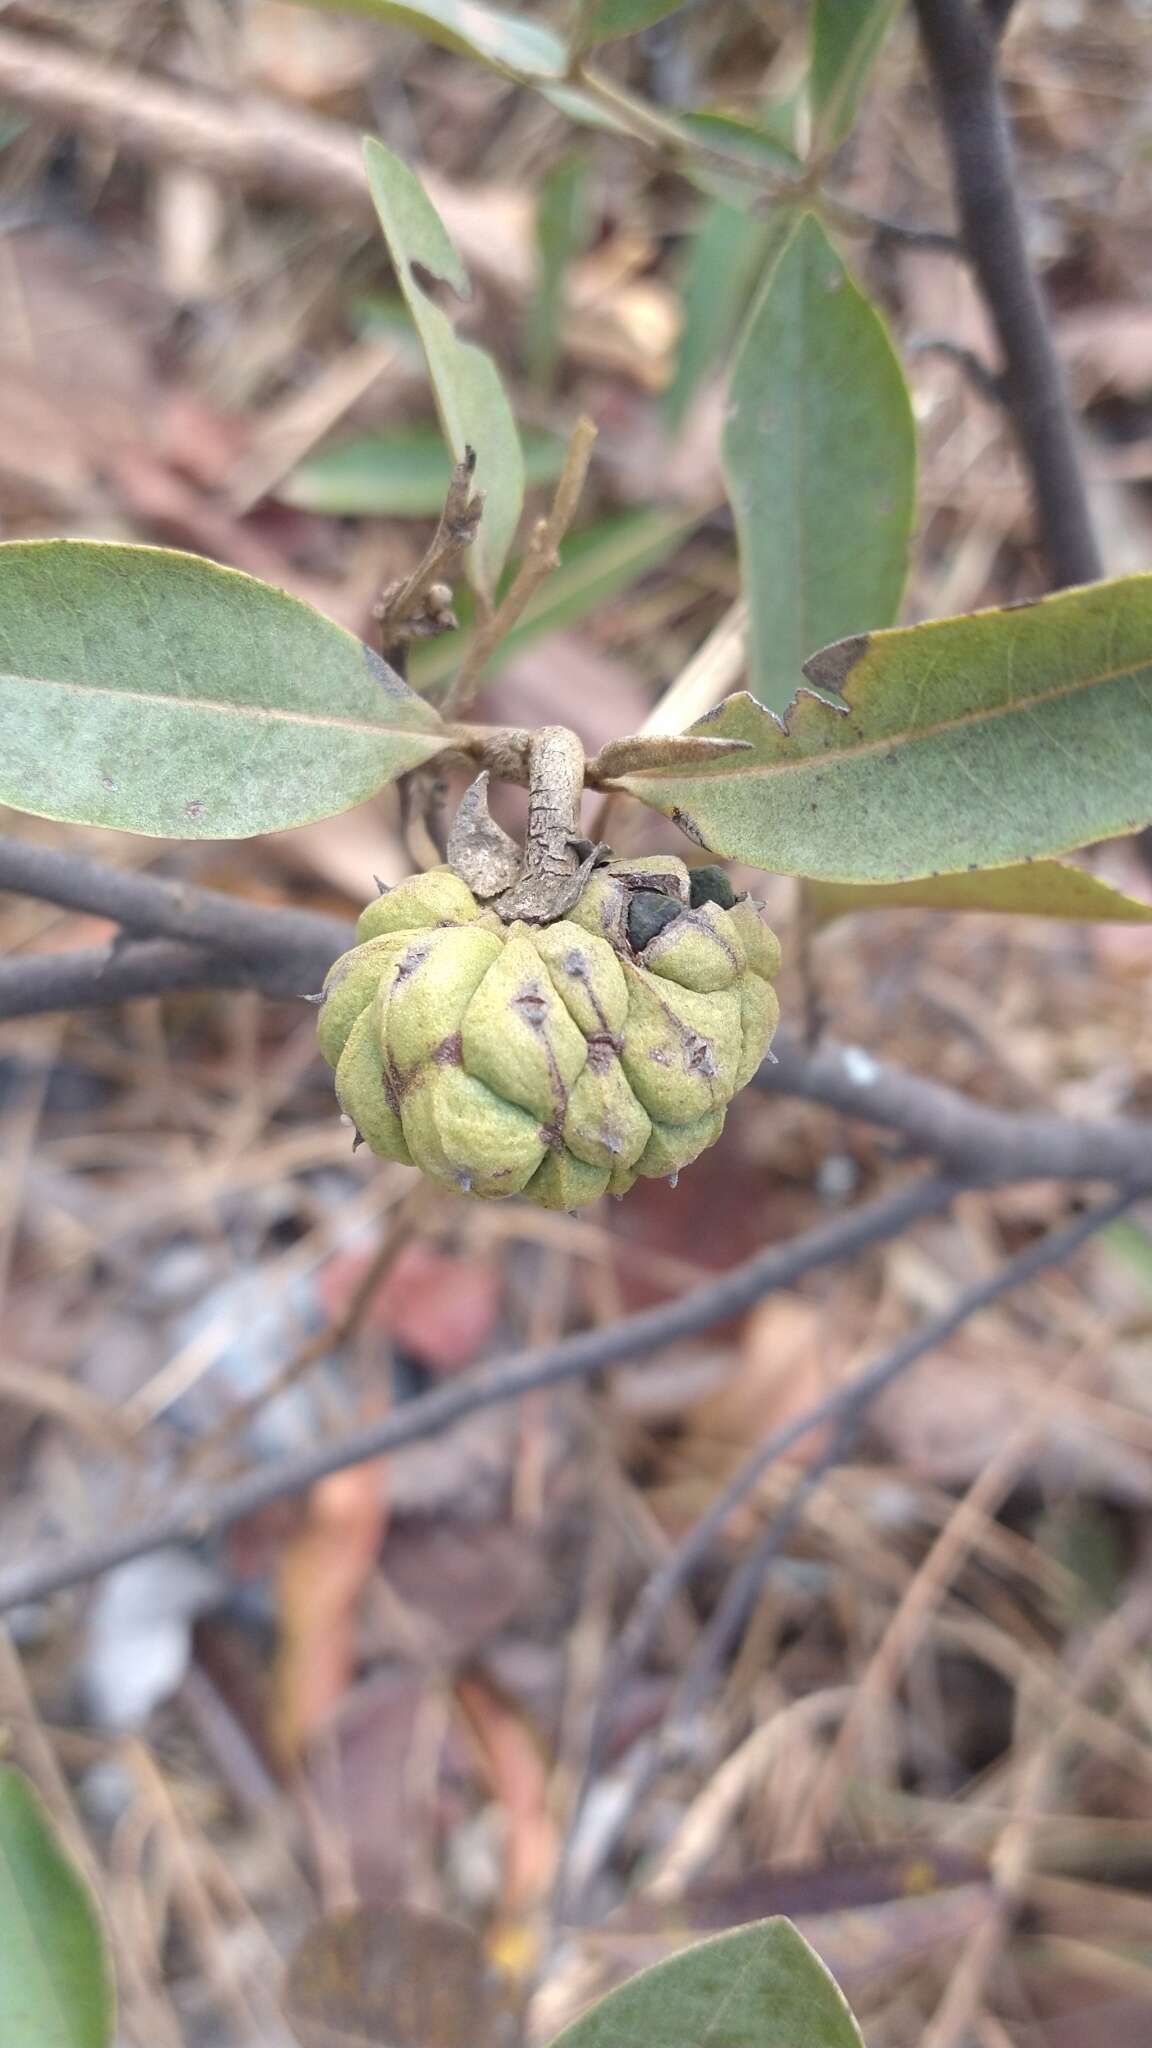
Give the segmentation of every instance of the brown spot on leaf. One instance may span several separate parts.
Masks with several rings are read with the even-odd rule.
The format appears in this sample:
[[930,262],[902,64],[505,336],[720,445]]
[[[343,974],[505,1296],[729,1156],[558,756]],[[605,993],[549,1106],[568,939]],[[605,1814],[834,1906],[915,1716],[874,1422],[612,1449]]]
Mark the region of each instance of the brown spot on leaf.
[[462,1035],[458,1032],[448,1036],[436,1046],[431,1055],[433,1063],[440,1067],[463,1066]]
[[707,848],[707,843],[694,819],[686,812],[678,806],[672,806],[670,814],[672,819],[683,833],[696,844],[703,848]]
[[817,652],[801,666],[807,679],[819,689],[841,694],[847,677],[867,653],[870,645],[870,635],[862,634],[847,637]]
[[190,819],[198,820],[204,815],[205,807],[204,801],[200,799],[188,800],[184,807],[185,813]]

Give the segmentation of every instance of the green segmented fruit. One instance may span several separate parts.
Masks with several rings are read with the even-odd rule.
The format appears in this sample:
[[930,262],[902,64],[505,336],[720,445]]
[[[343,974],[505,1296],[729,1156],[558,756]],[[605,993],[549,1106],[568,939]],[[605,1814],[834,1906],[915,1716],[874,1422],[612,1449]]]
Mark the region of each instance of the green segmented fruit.
[[[383,1158],[418,1167],[434,1180],[480,1198],[523,1195],[547,1208],[571,1209],[632,1186],[636,1178],[674,1175],[720,1136],[728,1104],[761,1064],[776,1027],[779,947],[756,905],[745,897],[724,908],[720,887],[693,891],[687,867],[671,856],[614,861],[597,870],[569,914],[547,926],[503,925],[447,866],[409,879],[368,907],[357,925],[358,944],[328,972],[318,1026],[321,1049],[335,1071],[339,1104],[369,1148]],[[652,896],[665,898],[672,914],[653,915]]]

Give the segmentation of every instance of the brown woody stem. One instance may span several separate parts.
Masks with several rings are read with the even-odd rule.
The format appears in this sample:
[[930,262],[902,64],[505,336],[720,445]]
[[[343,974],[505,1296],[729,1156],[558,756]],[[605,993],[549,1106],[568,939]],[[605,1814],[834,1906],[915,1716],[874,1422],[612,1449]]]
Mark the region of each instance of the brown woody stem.
[[550,726],[533,733],[529,748],[529,809],[521,877],[500,908],[507,921],[517,918],[543,923],[562,915],[574,899],[574,887],[580,871],[580,810],[585,771],[584,745],[574,733],[563,726]]

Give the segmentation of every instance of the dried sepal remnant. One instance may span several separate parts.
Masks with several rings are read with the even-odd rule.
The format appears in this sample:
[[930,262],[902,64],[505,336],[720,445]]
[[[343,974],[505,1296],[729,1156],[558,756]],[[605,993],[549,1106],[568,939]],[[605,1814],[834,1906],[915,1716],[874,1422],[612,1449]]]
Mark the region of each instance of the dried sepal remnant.
[[771,981],[780,961],[776,941],[750,899],[737,900],[720,870],[690,871],[672,856],[609,862],[595,871],[567,915],[539,927],[504,922],[447,866],[410,879],[368,907],[358,923],[358,944],[331,968],[319,1020],[319,1044],[335,1072],[340,1108],[378,1156],[419,1167],[433,1179],[479,1198],[522,1195],[546,1207],[570,1209],[631,1187],[638,1177],[672,1176],[718,1138],[730,1099],[759,1066],[775,1029],[779,1009]]

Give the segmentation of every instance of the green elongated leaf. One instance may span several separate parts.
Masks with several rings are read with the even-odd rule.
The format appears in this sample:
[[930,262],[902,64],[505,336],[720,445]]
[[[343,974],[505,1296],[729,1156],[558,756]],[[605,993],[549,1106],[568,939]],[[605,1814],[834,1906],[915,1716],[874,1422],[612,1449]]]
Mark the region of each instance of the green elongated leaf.
[[469,445],[477,452],[476,483],[485,493],[485,509],[478,536],[465,558],[470,581],[487,596],[492,593],[516,532],[524,495],[524,460],[514,419],[493,360],[485,351],[459,338],[446,315],[417,282],[413,265],[418,264],[466,298],[471,290],[467,274],[436,212],[410,168],[373,138],[363,146],[370,188],[400,285],[423,343],[440,418],[454,458],[460,460]]
[[750,606],[750,683],[754,696],[774,710],[785,707],[797,686],[804,657],[816,646],[853,631],[886,624],[896,615],[905,578],[915,498],[915,432],[907,388],[882,320],[849,276],[815,216],[805,213],[787,240],[750,314],[733,372],[723,452]]
[[[433,517],[442,509],[453,463],[438,429],[431,426],[399,432],[362,434],[318,451],[294,470],[275,494],[286,503],[332,516]],[[524,436],[525,484],[529,486],[553,482],[563,467],[565,445],[554,436],[537,433]]]
[[779,1918],[758,1922],[698,1943],[634,1976],[563,2030],[550,2048],[622,2048],[622,2044],[658,2043],[658,2048],[703,2048],[711,2041],[729,2048],[862,2048],[861,2036],[844,1998],[818,1957],[789,1921]]
[[[493,663],[494,670],[543,636],[576,624],[624,590],[648,570],[666,559],[699,522],[699,513],[680,510],[625,513],[565,540],[561,565],[541,587],[513,631],[506,637]],[[414,687],[434,699],[455,673],[468,647],[467,636],[448,635],[414,648],[409,668]]]
[[1083,921],[1152,923],[1152,905],[1139,901],[1081,868],[1056,860],[1041,859],[1022,865],[931,876],[903,883],[856,885],[814,880],[805,884],[805,898],[812,920],[819,926],[856,911],[911,908],[941,911],[984,911]]
[[107,2048],[112,2038],[114,2002],[111,1972],[95,1907],[75,1867],[59,1847],[46,1812],[26,1777],[10,1765],[0,1765],[0,2041],[18,2048]]
[[745,312],[751,293],[787,229],[779,211],[763,219],[721,199],[712,202],[691,242],[682,285],[683,318],[673,376],[662,398],[665,422],[673,433],[678,430],[705,375],[722,357]]
[[536,213],[537,284],[527,313],[527,350],[530,372],[534,383],[546,390],[551,387],[560,350],[564,307],[564,285],[569,264],[587,243],[589,226],[587,195],[588,164],[585,157],[573,151],[558,161],[549,171],[540,190]]
[[36,814],[161,836],[225,839],[278,830],[350,807],[441,750],[444,730],[433,711],[368,647],[306,605],[254,579],[173,550],[76,541],[30,541],[0,545],[0,801]]
[[589,0],[583,11],[578,36],[579,43],[584,47],[629,36],[663,19],[684,4],[684,0]]
[[1005,867],[1142,828],[1152,814],[1152,576],[1142,575],[1058,593],[1033,604],[855,637],[824,650],[804,666],[817,689],[844,692],[840,708],[802,691],[783,724],[745,692],[729,698],[692,730],[751,741],[753,752],[691,777],[641,775],[623,779],[636,796],[667,815],[688,820],[703,845],[768,869],[842,882],[895,882],[969,869]]
[[441,46],[476,58],[495,69],[519,79],[563,79],[567,69],[566,45],[550,29],[523,16],[487,5],[487,0],[305,0],[305,4],[331,11],[358,12],[407,28]]
[[813,120],[813,156],[818,156],[842,142],[850,131],[869,74],[899,8],[900,0],[814,0],[811,17],[811,63],[809,83]]

